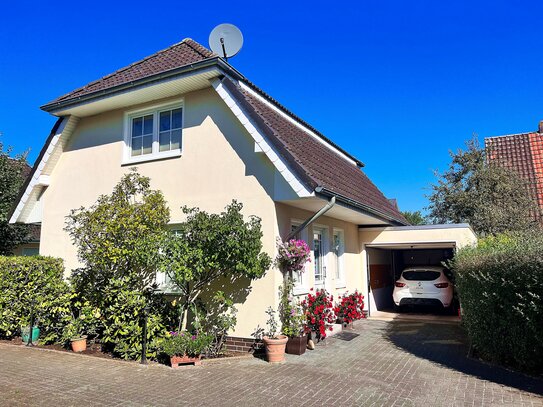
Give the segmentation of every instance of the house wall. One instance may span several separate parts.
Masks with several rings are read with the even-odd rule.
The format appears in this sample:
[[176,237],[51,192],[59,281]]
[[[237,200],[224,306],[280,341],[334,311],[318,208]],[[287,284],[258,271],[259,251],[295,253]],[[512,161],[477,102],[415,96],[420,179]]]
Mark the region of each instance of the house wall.
[[[264,250],[274,257],[275,253],[275,237],[277,233],[276,210],[272,197],[277,183],[274,168],[264,155],[255,153],[253,140],[211,88],[184,95],[184,125],[181,157],[126,166],[122,166],[124,110],[117,110],[81,119],[60,159],[51,175],[50,184],[43,196],[43,210],[41,254],[62,257],[65,261],[67,273],[79,266],[75,248],[64,230],[65,218],[73,208],[92,205],[100,194],[108,194],[130,167],[136,166],[141,174],[151,178],[151,187],[162,191],[171,210],[172,223],[181,221],[183,217],[180,207],[184,205],[195,206],[210,212],[220,212],[234,198],[243,203],[245,215],[258,215],[262,220]],[[277,306],[277,289],[281,280],[280,273],[271,270],[264,277],[236,291],[236,300],[239,305],[238,324],[233,334],[237,336],[249,336],[258,325],[265,326],[266,316],[264,312],[268,305]]]
[[[367,281],[360,253],[358,230],[358,225],[322,215],[312,225],[308,226],[307,230],[302,234],[302,238],[313,248],[312,230],[316,226],[323,226],[327,228],[328,243],[326,253],[327,277],[324,288],[336,298],[340,295],[347,292],[353,292],[356,290],[363,292],[367,291]],[[278,229],[281,237],[286,237],[289,233],[291,229],[291,221],[303,221],[315,214],[309,211],[304,210],[280,203],[276,203]],[[335,255],[331,250],[331,241],[334,228],[342,230],[344,234],[345,248],[344,257],[345,285],[341,287],[337,287],[336,280]],[[315,287],[314,270],[314,259],[312,255],[311,263],[307,263],[303,278],[306,279],[303,289],[295,291],[301,295],[307,293],[310,288]],[[324,207],[325,201],[322,202]]]

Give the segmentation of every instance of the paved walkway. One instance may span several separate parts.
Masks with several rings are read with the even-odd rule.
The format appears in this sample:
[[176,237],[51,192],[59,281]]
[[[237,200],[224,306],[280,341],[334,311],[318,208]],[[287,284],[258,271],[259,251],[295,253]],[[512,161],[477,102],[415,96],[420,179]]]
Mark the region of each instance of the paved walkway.
[[319,345],[316,350],[299,357],[289,355],[287,363],[273,366],[255,358],[208,364],[201,367],[187,367],[175,371],[159,365],[143,366],[133,363],[0,344],[0,406],[32,405],[55,406],[107,405],[192,406],[402,406],[477,406],[482,405],[543,406],[543,381],[488,365],[466,358],[465,339],[459,326],[405,321],[361,321],[353,332],[359,335],[352,339],[329,338],[326,345]]

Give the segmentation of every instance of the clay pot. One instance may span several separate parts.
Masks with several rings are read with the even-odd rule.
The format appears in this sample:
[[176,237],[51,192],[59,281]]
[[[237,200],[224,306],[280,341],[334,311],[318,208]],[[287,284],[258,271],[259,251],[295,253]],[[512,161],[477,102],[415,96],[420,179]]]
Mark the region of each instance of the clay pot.
[[85,351],[87,346],[87,341],[86,343],[87,336],[83,336],[80,338],[75,338],[71,340],[71,345],[73,352],[81,352]]
[[308,339],[307,335],[303,334],[305,335],[298,337],[294,337],[288,338],[288,341],[286,347],[286,353],[289,354],[298,355],[302,355],[306,351]]
[[267,359],[269,363],[276,363],[283,362],[285,358],[285,350],[288,339],[288,337],[284,335],[279,335],[275,338],[270,338],[266,336],[263,337],[263,340],[265,347]]

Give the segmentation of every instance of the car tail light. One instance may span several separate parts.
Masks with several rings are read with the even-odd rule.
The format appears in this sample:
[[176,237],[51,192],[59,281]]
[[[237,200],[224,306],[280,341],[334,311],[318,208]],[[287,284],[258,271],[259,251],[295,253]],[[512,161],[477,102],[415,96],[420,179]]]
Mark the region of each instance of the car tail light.
[[449,285],[450,284],[446,282],[444,283],[439,283],[435,284],[434,283],[435,287],[440,288],[447,288]]
[[395,282],[395,286],[397,287],[401,287],[399,288],[406,286],[406,284],[401,282]]

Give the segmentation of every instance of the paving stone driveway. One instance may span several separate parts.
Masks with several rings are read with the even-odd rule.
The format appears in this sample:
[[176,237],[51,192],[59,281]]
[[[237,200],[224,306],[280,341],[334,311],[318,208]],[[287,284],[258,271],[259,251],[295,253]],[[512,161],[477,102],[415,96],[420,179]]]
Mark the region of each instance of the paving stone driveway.
[[182,368],[176,371],[158,365],[142,366],[137,364],[0,344],[0,405],[42,405],[46,406],[87,405],[135,405],[244,406],[295,405],[307,407],[316,405],[383,406],[496,405],[543,406],[543,381],[511,372],[466,358],[465,339],[459,326],[418,322],[361,321],[353,332],[360,335],[350,341],[334,338],[327,339],[327,343],[301,357],[289,356],[286,364],[273,366],[255,358],[208,364],[201,367]]

